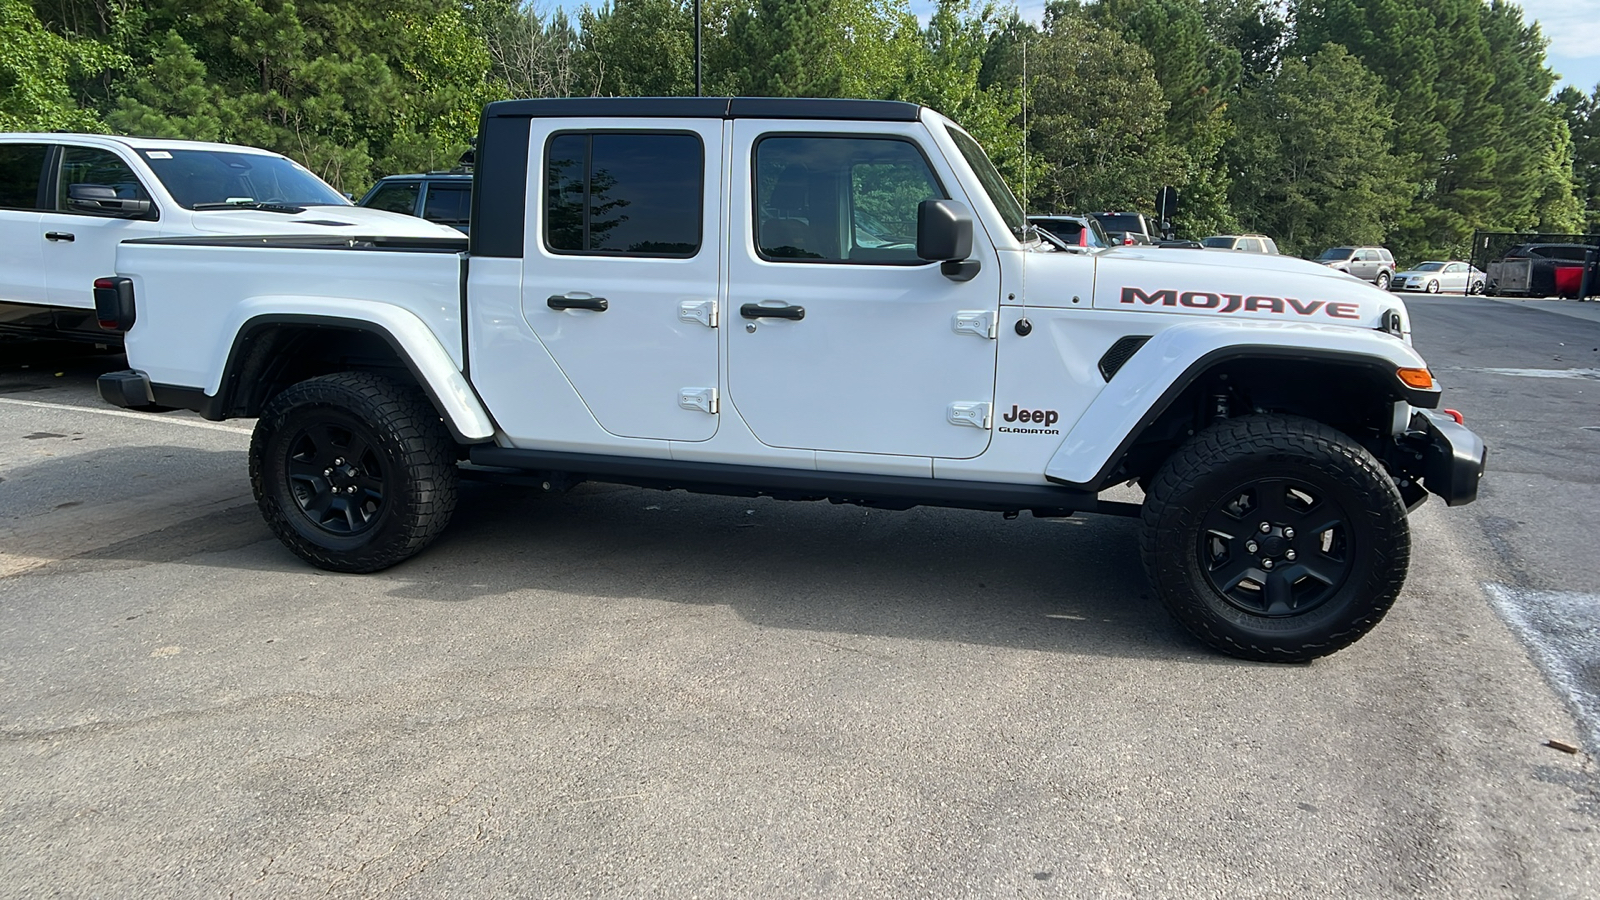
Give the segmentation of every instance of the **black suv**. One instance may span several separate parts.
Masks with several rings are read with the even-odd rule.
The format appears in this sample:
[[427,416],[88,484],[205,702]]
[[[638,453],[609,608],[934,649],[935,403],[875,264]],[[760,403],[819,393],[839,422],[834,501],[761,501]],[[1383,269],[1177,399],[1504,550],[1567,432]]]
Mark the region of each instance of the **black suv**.
[[395,175],[382,178],[359,202],[360,206],[411,215],[456,228],[464,233],[469,230],[472,175],[463,168],[422,174]]

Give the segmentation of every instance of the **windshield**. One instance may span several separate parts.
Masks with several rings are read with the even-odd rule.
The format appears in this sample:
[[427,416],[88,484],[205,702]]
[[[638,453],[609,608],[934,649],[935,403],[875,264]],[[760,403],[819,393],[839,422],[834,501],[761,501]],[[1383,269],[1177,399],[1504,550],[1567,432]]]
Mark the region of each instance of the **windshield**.
[[1205,238],[1202,242],[1202,247],[1215,248],[1231,249],[1234,243],[1234,238],[1223,236]]
[[286,158],[269,154],[190,149],[148,149],[140,151],[161,182],[181,206],[191,209],[208,204],[238,204],[267,203],[289,206],[351,205],[348,200],[308,170]]
[[1445,264],[1441,262],[1424,262],[1416,267],[1414,271],[1437,271],[1443,269]]
[[1096,213],[1092,216],[1108,231],[1115,232],[1133,232],[1141,234],[1146,232],[1139,214]]
[[947,126],[947,130],[968,164],[973,170],[991,201],[1000,213],[1006,225],[1017,238],[1023,239],[1027,223],[1023,210],[1010,190],[983,150],[975,140],[958,128]]
[[1347,247],[1337,247],[1326,250],[1317,260],[1323,262],[1346,260],[1350,258],[1354,252],[1353,248]]

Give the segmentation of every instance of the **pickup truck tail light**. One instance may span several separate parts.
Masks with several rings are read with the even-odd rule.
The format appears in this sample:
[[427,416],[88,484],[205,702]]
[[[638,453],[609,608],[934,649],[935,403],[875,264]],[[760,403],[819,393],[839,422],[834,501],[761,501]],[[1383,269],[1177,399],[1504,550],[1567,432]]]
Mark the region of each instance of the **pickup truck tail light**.
[[103,277],[95,280],[93,293],[98,324],[103,330],[125,332],[133,327],[136,317],[134,291],[131,279],[124,277]]

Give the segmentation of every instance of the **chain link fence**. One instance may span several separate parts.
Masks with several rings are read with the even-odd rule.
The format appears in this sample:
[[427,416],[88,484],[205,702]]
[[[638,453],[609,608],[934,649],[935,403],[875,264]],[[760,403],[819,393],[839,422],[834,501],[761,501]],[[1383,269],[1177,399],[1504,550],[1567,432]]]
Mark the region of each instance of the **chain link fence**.
[[1492,296],[1556,297],[1586,299],[1600,297],[1600,234],[1568,234],[1478,231],[1474,234],[1470,263],[1486,273],[1485,292]]

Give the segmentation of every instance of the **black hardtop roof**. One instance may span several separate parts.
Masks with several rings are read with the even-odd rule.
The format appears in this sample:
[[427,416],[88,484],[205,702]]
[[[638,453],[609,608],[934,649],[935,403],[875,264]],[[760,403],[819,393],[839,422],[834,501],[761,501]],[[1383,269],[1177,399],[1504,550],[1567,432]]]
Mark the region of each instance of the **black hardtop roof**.
[[637,97],[594,97],[590,98],[549,98],[498,101],[488,104],[483,113],[485,118],[615,117],[801,119],[912,122],[919,119],[922,107],[912,103],[878,100],[803,98],[719,98],[697,97],[643,98]]

